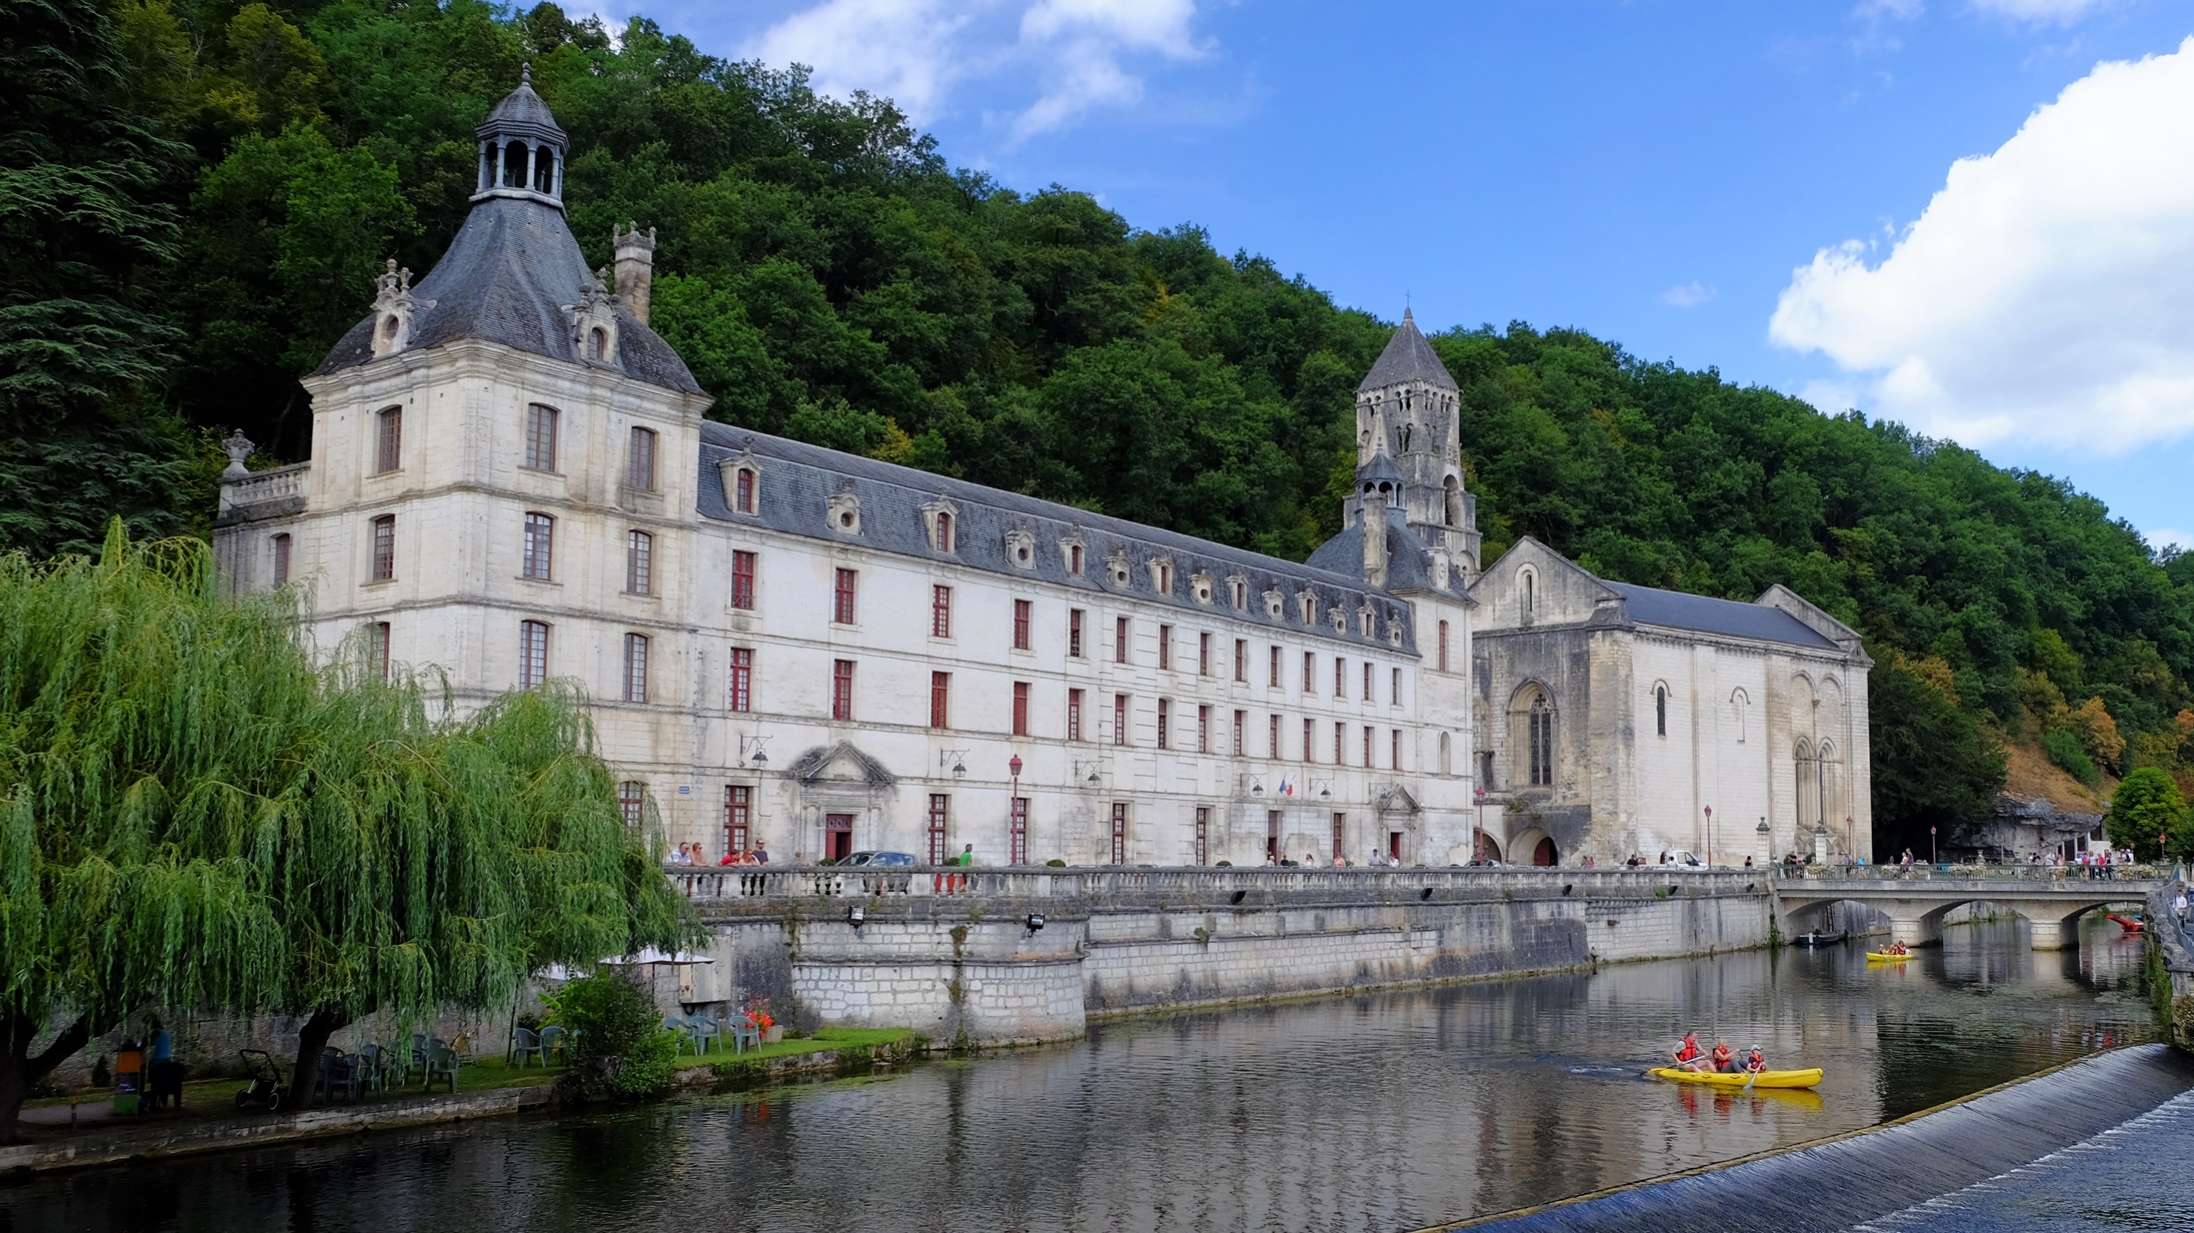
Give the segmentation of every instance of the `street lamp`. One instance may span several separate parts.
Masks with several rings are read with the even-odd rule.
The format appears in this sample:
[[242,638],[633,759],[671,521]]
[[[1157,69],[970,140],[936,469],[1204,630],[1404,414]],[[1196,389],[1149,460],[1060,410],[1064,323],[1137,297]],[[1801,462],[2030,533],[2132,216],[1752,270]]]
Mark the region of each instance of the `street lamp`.
[[1025,856],[1025,823],[1021,821],[1018,787],[1018,778],[1023,768],[1023,760],[1015,753],[1008,762],[1012,785],[1009,791],[1009,862],[1017,865],[1023,863]]
[[1938,860],[1936,835],[1937,833],[1937,827],[1931,824],[1930,829],[1931,860],[1929,864],[1935,864]]
[[1713,868],[1712,853],[1712,811],[1711,806],[1704,807],[1706,847],[1706,864],[1708,869]]

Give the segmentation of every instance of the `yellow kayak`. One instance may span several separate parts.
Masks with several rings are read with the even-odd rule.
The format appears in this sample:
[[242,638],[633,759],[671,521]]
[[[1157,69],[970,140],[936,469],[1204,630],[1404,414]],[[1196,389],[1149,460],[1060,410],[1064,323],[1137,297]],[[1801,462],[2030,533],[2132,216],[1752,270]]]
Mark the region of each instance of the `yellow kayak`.
[[[1648,1071],[1652,1076],[1671,1081],[1703,1084],[1726,1088],[1743,1088],[1752,1077],[1744,1072],[1706,1072],[1682,1070],[1671,1068],[1655,1068]],[[1750,1085],[1757,1089],[1799,1089],[1812,1088],[1820,1082],[1823,1072],[1818,1068],[1799,1070],[1763,1070]]]
[[1866,957],[1869,963],[1889,963],[1906,961],[1913,957],[1911,953],[1901,954],[1893,954],[1877,952],[1866,952]]

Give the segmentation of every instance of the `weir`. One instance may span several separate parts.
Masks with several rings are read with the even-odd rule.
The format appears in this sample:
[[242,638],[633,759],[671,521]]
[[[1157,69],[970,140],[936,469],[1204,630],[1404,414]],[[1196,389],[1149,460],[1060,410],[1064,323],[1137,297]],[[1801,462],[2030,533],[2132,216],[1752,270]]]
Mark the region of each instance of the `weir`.
[[1428,1233],[1463,1229],[1561,1233],[1680,1228],[1725,1233],[1829,1233],[1876,1219],[2010,1171],[2111,1129],[2194,1087],[2194,1058],[2164,1043],[2128,1047],[1977,1094],[1962,1101],[1828,1141],[1516,1212],[1435,1226]]
[[937,1042],[984,1046],[1072,1039],[1095,1017],[1489,976],[1581,968],[1603,962],[1679,957],[1760,947],[1770,940],[1771,882],[1764,872],[1450,868],[1333,869],[1251,868],[968,869],[923,867],[879,870],[818,868],[676,872],[672,877],[695,902],[712,934],[708,965],[694,965],[688,1003],[737,1002],[760,994],[829,1026],[908,1026]]

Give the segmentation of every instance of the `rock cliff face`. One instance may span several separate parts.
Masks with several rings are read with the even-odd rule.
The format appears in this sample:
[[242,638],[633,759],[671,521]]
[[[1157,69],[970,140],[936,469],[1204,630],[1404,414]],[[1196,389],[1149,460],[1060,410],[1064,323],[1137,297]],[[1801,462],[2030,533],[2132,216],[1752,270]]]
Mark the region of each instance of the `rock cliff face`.
[[2004,792],[1997,795],[1991,817],[1953,827],[1943,846],[1942,855],[1948,859],[2026,860],[2034,856],[2075,852],[2090,844],[2101,847],[2103,814],[2066,811],[2050,800]]

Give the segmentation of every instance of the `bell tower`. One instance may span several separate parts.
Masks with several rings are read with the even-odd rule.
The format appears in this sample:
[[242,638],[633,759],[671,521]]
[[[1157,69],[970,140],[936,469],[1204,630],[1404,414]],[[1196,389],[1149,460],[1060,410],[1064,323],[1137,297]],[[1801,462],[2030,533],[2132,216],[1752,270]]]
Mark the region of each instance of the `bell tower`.
[[1446,554],[1450,564],[1468,579],[1479,570],[1480,536],[1475,524],[1475,499],[1464,487],[1459,444],[1459,388],[1415,323],[1407,307],[1402,322],[1359,387],[1356,402],[1357,484],[1345,507],[1345,525],[1362,525],[1366,510],[1395,509],[1429,548]]

